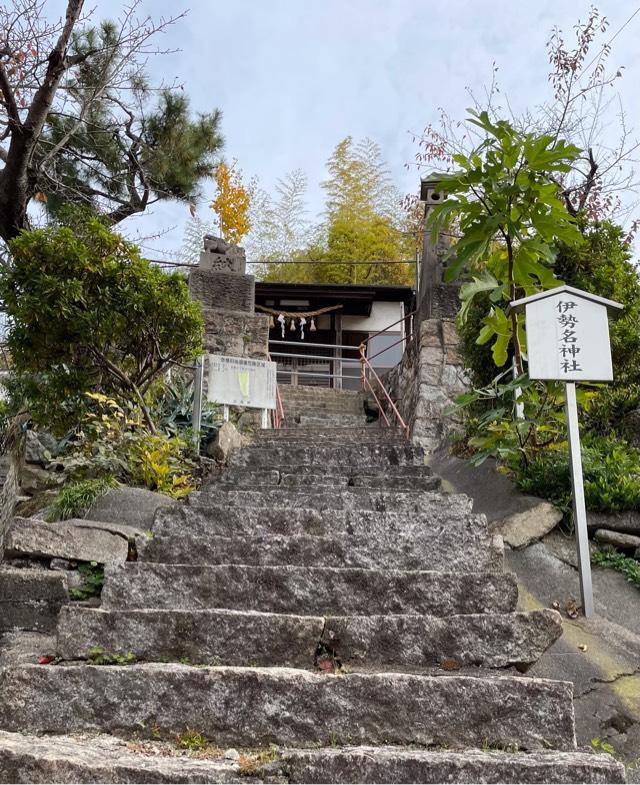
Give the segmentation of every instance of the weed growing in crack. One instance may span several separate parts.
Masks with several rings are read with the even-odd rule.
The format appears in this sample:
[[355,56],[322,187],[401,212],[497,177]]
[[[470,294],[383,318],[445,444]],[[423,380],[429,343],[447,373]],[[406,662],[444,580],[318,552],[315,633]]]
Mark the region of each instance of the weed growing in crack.
[[177,736],[177,744],[179,748],[191,751],[202,750],[206,748],[209,744],[208,738],[201,733],[188,727],[182,733]]
[[83,584],[77,588],[70,589],[69,594],[72,600],[83,600],[100,595],[104,581],[104,566],[98,563],[94,561],[89,563],[79,564],[78,571],[83,578]]
[[136,662],[136,656],[131,652],[124,654],[119,654],[107,652],[98,646],[94,646],[89,651],[88,661],[94,665],[117,665],[122,666],[131,664]]
[[606,741],[597,737],[596,737],[591,740],[591,747],[597,752],[611,755],[615,757],[616,755],[616,751],[613,745]]
[[263,767],[278,760],[279,756],[277,747],[272,746],[268,749],[249,754],[241,754],[238,760],[240,774],[244,776],[252,776],[258,774]]

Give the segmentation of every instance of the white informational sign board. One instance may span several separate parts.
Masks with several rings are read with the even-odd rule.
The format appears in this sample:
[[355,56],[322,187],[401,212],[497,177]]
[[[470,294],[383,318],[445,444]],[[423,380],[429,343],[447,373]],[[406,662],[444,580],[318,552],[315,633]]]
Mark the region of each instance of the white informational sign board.
[[257,359],[216,355],[209,354],[207,358],[208,362],[208,382],[207,397],[208,401],[220,404],[272,410],[276,408],[276,363]]
[[613,377],[608,321],[607,306],[568,292],[564,292],[525,304],[529,377],[533,379],[571,381],[611,381]]

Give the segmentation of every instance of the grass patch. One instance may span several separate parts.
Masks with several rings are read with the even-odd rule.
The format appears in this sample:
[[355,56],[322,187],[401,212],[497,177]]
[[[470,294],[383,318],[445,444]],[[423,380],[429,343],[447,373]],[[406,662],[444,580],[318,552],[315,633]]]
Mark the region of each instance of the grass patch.
[[640,590],[640,562],[628,557],[611,547],[608,547],[591,555],[591,562],[594,566],[610,568],[621,573]]
[[278,751],[276,747],[272,747],[252,754],[241,754],[238,760],[240,774],[244,776],[250,776],[259,775],[263,767],[278,760]]
[[191,751],[197,751],[205,749],[210,744],[206,736],[199,732],[187,727],[182,733],[177,736],[177,744],[179,748]]
[[136,661],[136,656],[130,652],[124,655],[107,652],[98,646],[94,646],[89,651],[88,661],[92,664],[97,665],[120,665],[122,666],[132,664]]
[[110,476],[97,479],[91,479],[70,483],[62,489],[49,509],[47,520],[51,522],[65,520],[73,518],[82,517],[99,498],[118,485],[117,481]]

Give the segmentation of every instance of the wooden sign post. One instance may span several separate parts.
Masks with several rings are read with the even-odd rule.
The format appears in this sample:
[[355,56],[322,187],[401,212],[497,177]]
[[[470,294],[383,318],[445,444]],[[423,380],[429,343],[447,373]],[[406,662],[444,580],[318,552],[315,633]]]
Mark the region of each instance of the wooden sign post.
[[574,515],[582,607],[585,617],[593,616],[594,610],[591,571],[575,383],[577,381],[611,381],[613,377],[608,322],[608,310],[622,310],[622,304],[567,286],[557,288],[510,303],[510,311],[524,311],[526,323],[528,370],[530,379],[557,380],[565,383],[565,407],[567,422]]

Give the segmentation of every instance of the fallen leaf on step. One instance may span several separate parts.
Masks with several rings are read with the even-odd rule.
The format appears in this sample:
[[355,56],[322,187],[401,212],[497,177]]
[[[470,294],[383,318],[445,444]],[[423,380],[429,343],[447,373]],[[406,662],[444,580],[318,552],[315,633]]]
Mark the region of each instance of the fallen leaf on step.
[[574,619],[578,617],[579,613],[578,607],[575,601],[572,599],[567,602],[566,609],[565,608],[566,613],[569,618]]
[[588,647],[586,646],[588,645],[581,644],[579,646],[578,644],[578,649],[583,652],[586,652]]
[[453,659],[445,659],[440,662],[440,666],[443,670],[450,671],[459,670],[461,666],[460,663]]
[[38,658],[38,664],[41,665],[46,665],[50,664],[54,661],[54,657],[52,656],[42,656]]

